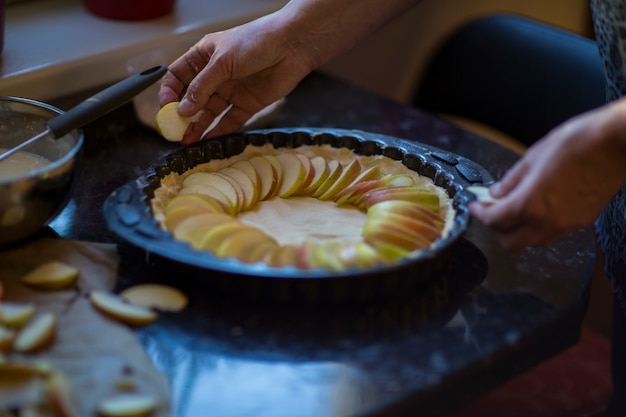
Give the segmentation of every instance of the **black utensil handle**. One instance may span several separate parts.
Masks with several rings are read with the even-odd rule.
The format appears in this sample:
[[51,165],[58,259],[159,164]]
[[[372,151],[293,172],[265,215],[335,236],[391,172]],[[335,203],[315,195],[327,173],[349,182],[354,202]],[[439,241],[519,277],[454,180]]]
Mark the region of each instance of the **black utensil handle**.
[[166,66],[160,65],[131,76],[103,90],[66,112],[47,121],[47,125],[55,138],[59,138],[74,129],[79,128],[111,111],[133,99],[139,93],[157,81],[164,75],[167,70]]

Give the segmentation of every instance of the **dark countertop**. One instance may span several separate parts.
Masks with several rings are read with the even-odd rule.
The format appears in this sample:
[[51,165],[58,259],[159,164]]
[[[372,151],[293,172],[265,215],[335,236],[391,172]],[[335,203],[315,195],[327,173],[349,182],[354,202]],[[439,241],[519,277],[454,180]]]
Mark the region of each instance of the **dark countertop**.
[[[82,172],[70,204],[50,225],[62,238],[117,243],[121,257],[119,289],[139,282],[164,282],[181,288],[190,295],[190,307],[181,314],[164,314],[155,324],[136,330],[151,359],[167,374],[172,386],[175,416],[266,417],[387,416],[442,415],[575,343],[586,308],[593,256],[593,233],[584,229],[545,249],[533,249],[517,255],[505,252],[479,222],[473,222],[465,236],[455,247],[451,275],[421,292],[404,298],[348,307],[317,307],[271,306],[224,294],[189,277],[177,265],[132,246],[107,229],[102,212],[103,202],[112,191],[143,174],[155,160],[179,148],[140,124],[129,104],[87,126]],[[451,151],[479,163],[498,179],[518,157],[512,151],[427,114],[316,73],[306,79],[290,96],[276,122],[277,127],[326,127],[362,130],[417,141]],[[67,109],[72,97],[52,103]]]

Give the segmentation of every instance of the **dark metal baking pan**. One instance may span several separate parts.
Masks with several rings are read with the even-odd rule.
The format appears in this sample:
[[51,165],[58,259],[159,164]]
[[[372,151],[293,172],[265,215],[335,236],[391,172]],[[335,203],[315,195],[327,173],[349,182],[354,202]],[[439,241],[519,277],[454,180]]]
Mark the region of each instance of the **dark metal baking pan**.
[[[479,165],[461,156],[427,145],[389,136],[359,131],[322,128],[283,128],[244,132],[225,136],[215,140],[200,142],[173,152],[156,162],[139,178],[118,188],[106,199],[103,210],[109,228],[133,245],[166,259],[182,267],[190,267],[194,272],[189,274],[205,280],[215,280],[234,292],[245,291],[249,296],[287,301],[296,299],[311,302],[318,300],[340,301],[350,299],[365,300],[380,296],[403,294],[445,273],[450,267],[449,257],[453,253],[452,248],[469,226],[470,218],[468,203],[475,197],[464,188],[470,185],[486,185],[492,182],[490,174]],[[191,248],[187,243],[175,240],[169,232],[162,229],[153,217],[150,202],[163,177],[172,172],[181,173],[199,164],[240,154],[247,145],[262,146],[269,143],[276,148],[295,148],[306,145],[326,145],[349,148],[359,155],[383,155],[399,161],[419,174],[433,179],[434,183],[447,191],[456,212],[451,232],[417,257],[367,269],[349,269],[337,272],[318,269],[304,270],[293,267],[270,267],[262,263],[250,264],[233,259],[225,259]]]

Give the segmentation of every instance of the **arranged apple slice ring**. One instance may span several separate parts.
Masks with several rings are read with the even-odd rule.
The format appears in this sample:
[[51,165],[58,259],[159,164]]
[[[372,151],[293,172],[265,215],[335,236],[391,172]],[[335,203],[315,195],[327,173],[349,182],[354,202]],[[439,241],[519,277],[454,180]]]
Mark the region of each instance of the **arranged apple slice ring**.
[[[175,239],[187,242],[195,249],[208,251],[221,258],[236,258],[243,262],[263,262],[272,267],[294,266],[301,269],[319,268],[336,271],[352,268],[366,268],[374,265],[394,262],[428,248],[445,234],[447,220],[453,210],[448,201],[442,201],[445,191],[428,182],[418,181],[418,176],[396,161],[385,157],[365,158],[355,154],[334,158],[328,151],[317,154],[315,147],[304,147],[303,151],[296,149],[280,149],[271,154],[251,146],[235,160],[197,168],[179,175],[176,180],[177,192],[164,203],[162,226],[171,232]],[[239,220],[238,216],[248,211],[254,211],[258,204],[275,199],[310,198],[333,203],[340,209],[348,207],[364,214],[363,228],[358,239],[347,242],[335,239],[331,236],[325,239],[306,239],[302,242],[281,244],[269,233]]]

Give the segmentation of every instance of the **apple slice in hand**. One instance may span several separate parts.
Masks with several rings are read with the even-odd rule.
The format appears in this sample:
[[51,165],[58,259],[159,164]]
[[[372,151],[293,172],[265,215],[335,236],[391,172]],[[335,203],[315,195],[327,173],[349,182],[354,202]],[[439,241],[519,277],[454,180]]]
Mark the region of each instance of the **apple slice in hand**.
[[43,289],[59,289],[70,285],[74,283],[78,277],[79,273],[78,269],[65,263],[57,261],[52,261],[42,264],[21,277],[21,282],[32,287]]
[[202,111],[191,117],[184,117],[179,114],[178,110],[179,102],[170,102],[161,108],[157,113],[155,117],[155,128],[159,134],[169,141],[176,142],[181,142],[187,129],[190,124],[198,120],[202,113]]

